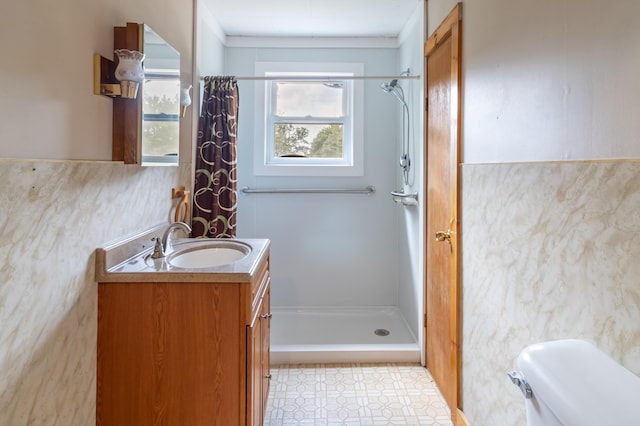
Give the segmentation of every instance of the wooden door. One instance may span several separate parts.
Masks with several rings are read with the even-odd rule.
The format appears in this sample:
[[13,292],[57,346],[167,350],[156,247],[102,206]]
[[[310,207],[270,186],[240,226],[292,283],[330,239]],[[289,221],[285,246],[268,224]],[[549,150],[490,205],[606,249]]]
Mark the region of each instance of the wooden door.
[[454,424],[458,424],[459,390],[459,337],[458,244],[459,240],[458,223],[458,179],[460,124],[460,98],[461,5],[459,3],[425,43],[426,73],[426,160],[426,236],[425,341],[426,364],[449,406]]

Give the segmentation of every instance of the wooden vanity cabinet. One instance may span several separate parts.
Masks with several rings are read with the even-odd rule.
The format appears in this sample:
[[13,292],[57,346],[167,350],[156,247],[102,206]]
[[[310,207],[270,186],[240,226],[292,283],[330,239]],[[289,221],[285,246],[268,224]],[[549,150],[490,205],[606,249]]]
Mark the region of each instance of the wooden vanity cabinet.
[[97,395],[96,424],[105,426],[188,425],[252,426],[262,425],[269,385],[270,285],[268,257],[258,268],[259,272],[249,282],[99,283],[98,294]]

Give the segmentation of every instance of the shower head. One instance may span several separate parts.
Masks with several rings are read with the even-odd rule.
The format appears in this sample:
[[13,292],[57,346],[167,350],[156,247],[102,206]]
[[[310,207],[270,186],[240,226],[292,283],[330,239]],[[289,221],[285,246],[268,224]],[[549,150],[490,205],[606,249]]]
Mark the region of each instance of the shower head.
[[397,79],[393,79],[388,83],[382,83],[380,87],[384,92],[389,93],[393,91],[397,85],[398,84],[398,80]]
[[382,83],[380,87],[386,93],[392,93],[406,108],[406,103],[404,97],[404,92],[402,88],[398,83],[398,79],[394,79],[387,83]]
[[380,87],[386,93],[390,93],[393,95],[403,104],[404,108],[408,108],[405,100],[403,88],[398,84],[398,79],[394,79],[387,83],[382,83]]

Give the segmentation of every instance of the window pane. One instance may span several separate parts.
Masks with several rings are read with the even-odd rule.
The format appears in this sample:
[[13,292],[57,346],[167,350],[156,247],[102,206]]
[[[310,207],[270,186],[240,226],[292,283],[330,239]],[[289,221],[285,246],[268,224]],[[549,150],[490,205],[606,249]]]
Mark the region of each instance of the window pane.
[[148,114],[179,114],[180,107],[179,100],[180,80],[177,78],[157,78],[144,80],[143,92],[144,112]]
[[274,130],[274,157],[295,157],[318,158],[343,158],[344,154],[343,145],[343,140],[344,126],[341,124],[318,124],[284,123],[276,123]]
[[342,82],[286,82],[278,81],[276,84],[276,115],[283,117],[341,117],[344,115],[343,110],[343,102],[344,90]]
[[142,156],[155,156],[178,155],[179,143],[179,121],[143,121],[142,129],[143,137],[147,143],[143,144]]
[[144,112],[142,128],[142,137],[144,142],[142,146],[142,156],[157,156],[178,155],[179,143],[179,114],[180,110],[179,101],[179,90],[180,80],[176,78],[149,78],[144,81],[143,92]]

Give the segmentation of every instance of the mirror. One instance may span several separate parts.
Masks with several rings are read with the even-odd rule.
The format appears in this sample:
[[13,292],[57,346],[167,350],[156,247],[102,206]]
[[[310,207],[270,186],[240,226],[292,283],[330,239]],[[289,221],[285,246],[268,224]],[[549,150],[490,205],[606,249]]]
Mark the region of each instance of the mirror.
[[180,122],[180,53],[144,23],[143,50],[145,57],[143,64],[145,77],[142,87],[141,163],[142,166],[178,166]]

